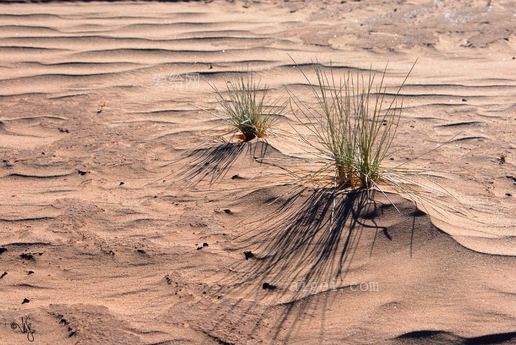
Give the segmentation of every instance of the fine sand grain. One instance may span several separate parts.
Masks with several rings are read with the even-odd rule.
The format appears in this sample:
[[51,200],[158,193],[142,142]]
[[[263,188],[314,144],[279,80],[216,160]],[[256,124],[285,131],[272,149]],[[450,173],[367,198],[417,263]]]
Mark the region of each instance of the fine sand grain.
[[[99,2],[0,3],[0,344],[27,344],[28,336],[10,325],[29,315],[34,344],[495,344],[516,344],[516,102],[516,8],[513,1],[367,1],[215,1],[207,3]],[[290,125],[295,120],[288,110],[277,116],[277,133],[268,138],[269,144],[222,145],[213,138],[224,130],[223,121],[211,115],[217,103],[209,83],[222,87],[227,80],[253,70],[271,89],[273,97],[287,97],[286,88],[309,101],[310,89],[299,68],[312,77],[314,63],[342,72],[389,68],[385,83],[393,93],[417,57],[418,62],[403,90],[405,108],[390,162],[427,169],[443,176],[435,181],[450,194],[435,196],[442,208],[422,203],[418,208],[400,196],[377,194],[377,205],[364,206],[353,232],[329,232],[317,227],[318,191],[278,185],[284,176],[278,166],[303,167],[303,155]],[[344,211],[362,208],[361,194],[337,201]],[[265,156],[262,165],[249,156]]]

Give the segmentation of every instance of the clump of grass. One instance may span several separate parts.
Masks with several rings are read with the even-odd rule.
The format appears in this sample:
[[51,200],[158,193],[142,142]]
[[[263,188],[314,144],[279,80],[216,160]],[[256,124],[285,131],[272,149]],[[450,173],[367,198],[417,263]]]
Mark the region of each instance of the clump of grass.
[[274,107],[278,105],[278,101],[273,101],[268,104],[268,89],[266,85],[261,86],[259,81],[255,81],[252,76],[244,76],[227,82],[226,89],[222,91],[212,86],[217,98],[217,102],[222,110],[222,118],[226,120],[232,134],[238,136],[243,142],[247,142],[256,138],[263,139],[269,135],[275,119],[273,112]]
[[310,177],[315,180],[327,179],[331,175],[335,187],[340,190],[351,188],[371,188],[388,178],[383,162],[389,153],[399,125],[403,106],[400,92],[412,69],[407,74],[402,84],[394,94],[388,94],[384,83],[386,70],[379,75],[370,69],[365,75],[349,72],[343,77],[337,77],[332,70],[328,72],[319,67],[315,67],[316,83],[312,85],[306,74],[302,72],[311,87],[315,102],[314,107],[291,93],[295,105],[292,110],[296,118],[308,131],[308,135],[297,132],[304,143],[308,145],[317,156],[323,159],[324,165]]

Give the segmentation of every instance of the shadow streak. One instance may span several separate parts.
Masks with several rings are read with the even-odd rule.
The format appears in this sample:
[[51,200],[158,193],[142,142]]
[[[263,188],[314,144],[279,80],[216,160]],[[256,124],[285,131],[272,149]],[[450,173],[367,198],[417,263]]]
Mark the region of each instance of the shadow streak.
[[208,181],[210,185],[221,181],[242,154],[247,154],[251,160],[259,160],[266,155],[268,144],[259,140],[254,142],[224,143],[213,147],[197,149],[188,153],[178,161],[184,166],[178,173],[178,179],[185,181],[189,186],[194,186],[204,181]]
[[[374,190],[355,190],[337,193],[334,189],[312,189],[301,187],[289,192],[282,198],[275,199],[273,211],[260,219],[246,223],[244,227],[256,229],[237,239],[232,250],[245,252],[245,258],[230,269],[231,273],[219,281],[220,291],[227,297],[215,307],[218,321],[210,328],[214,332],[228,322],[225,318],[234,318],[233,314],[238,310],[237,315],[253,315],[256,320],[256,324],[248,336],[253,335],[265,319],[271,321],[271,316],[281,310],[272,328],[271,343],[276,344],[280,343],[287,344],[299,325],[298,322],[309,308],[326,308],[335,296],[332,292],[352,287],[343,283],[344,279],[364,230],[375,231],[375,239],[379,231],[386,233],[387,229],[378,225],[375,219],[383,213],[383,209],[374,200]],[[324,338],[324,311],[323,309],[319,337],[321,342]],[[373,252],[374,240],[370,252]]]
[[[371,191],[363,190],[356,190],[338,194],[332,189],[309,190],[304,187],[292,193],[271,215],[250,224],[250,226],[259,226],[260,230],[240,239],[238,249],[254,247],[257,253],[254,267],[246,274],[245,280],[267,279],[271,284],[279,284],[283,281],[310,283],[342,278],[347,260],[352,258],[353,249],[363,228],[377,228],[374,217],[368,217],[369,214],[376,214],[376,205]],[[365,224],[367,220],[374,224]]]

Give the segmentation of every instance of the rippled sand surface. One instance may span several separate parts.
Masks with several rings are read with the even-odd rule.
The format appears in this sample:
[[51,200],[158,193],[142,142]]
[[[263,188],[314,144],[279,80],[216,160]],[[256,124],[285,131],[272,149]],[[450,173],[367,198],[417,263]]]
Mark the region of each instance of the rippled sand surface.
[[[36,344],[510,344],[516,342],[516,173],[515,169],[516,89],[515,9],[512,1],[416,1],[395,3],[372,1],[270,1],[190,3],[126,2],[100,3],[0,3],[0,340],[1,344],[27,344],[26,334],[11,329],[11,323],[29,315]],[[281,169],[248,158],[259,151],[276,162],[291,163],[299,150],[290,125],[294,119],[288,108],[278,119],[278,133],[268,138],[269,145],[237,149],[218,145],[213,139],[225,126],[212,112],[217,107],[210,84],[222,87],[231,78],[251,71],[271,88],[272,95],[287,98],[287,90],[309,100],[311,90],[300,69],[313,79],[313,66],[332,67],[339,73],[384,69],[388,61],[387,87],[394,92],[415,60],[419,59],[402,92],[405,108],[392,156],[392,164],[418,158],[409,165],[440,173],[439,185],[450,193],[438,198],[450,208],[415,207],[400,196],[378,196],[377,208],[365,207],[362,222],[377,222],[348,233],[301,232],[291,225],[312,212],[319,202],[312,190],[297,191],[277,183]],[[343,210],[362,206],[360,194],[342,201]],[[275,205],[289,205],[288,210],[278,215]],[[220,170],[195,169],[206,163]],[[217,182],[210,185],[207,180],[215,175]]]

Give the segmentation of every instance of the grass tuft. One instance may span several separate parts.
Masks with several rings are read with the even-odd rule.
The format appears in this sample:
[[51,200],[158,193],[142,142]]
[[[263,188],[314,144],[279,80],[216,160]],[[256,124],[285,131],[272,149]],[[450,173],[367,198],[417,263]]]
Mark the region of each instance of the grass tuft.
[[412,69],[407,74],[399,90],[388,98],[384,83],[386,70],[379,74],[370,69],[365,75],[349,72],[343,77],[337,77],[332,70],[326,71],[319,67],[315,67],[316,83],[312,85],[306,74],[302,71],[305,78],[311,86],[311,90],[315,100],[315,105],[311,105],[290,93],[293,101],[292,111],[299,123],[308,130],[308,134],[302,134],[296,130],[303,142],[324,162],[323,167],[315,172],[310,178],[320,181],[332,176],[334,186],[340,190],[352,188],[371,188],[383,181],[386,175],[383,163],[389,152],[399,126],[403,104],[400,96],[400,92]]
[[226,89],[222,91],[211,85],[217,97],[217,101],[222,111],[222,118],[227,121],[230,128],[230,133],[238,136],[243,142],[247,142],[256,138],[263,139],[269,135],[275,121],[273,110],[279,104],[276,100],[267,105],[269,88],[265,85],[261,86],[259,81],[255,81],[252,76],[242,77],[226,82]]

